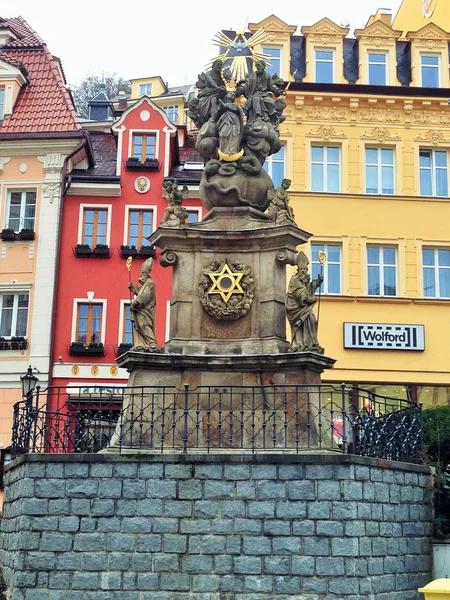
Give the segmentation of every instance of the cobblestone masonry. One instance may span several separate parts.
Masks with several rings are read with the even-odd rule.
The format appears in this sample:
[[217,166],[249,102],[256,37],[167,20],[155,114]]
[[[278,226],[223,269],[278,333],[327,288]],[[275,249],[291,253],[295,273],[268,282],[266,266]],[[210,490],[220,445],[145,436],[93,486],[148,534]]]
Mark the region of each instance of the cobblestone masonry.
[[77,456],[37,455],[20,458],[8,468],[5,498],[1,557],[12,600],[419,600],[417,588],[430,580],[431,495],[427,468],[396,463],[340,456],[221,455],[211,456],[146,456],[134,457],[105,455]]

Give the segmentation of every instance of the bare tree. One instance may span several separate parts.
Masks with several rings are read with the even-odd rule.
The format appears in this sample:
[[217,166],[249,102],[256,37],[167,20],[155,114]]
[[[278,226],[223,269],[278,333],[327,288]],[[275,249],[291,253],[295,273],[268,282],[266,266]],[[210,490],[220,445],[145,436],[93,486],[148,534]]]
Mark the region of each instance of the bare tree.
[[89,75],[77,85],[71,86],[72,93],[76,110],[79,116],[83,118],[89,118],[89,111],[88,102],[98,94],[103,83],[106,87],[106,93],[108,98],[112,98],[122,91],[129,93],[131,90],[130,82],[115,73],[103,76],[95,75]]

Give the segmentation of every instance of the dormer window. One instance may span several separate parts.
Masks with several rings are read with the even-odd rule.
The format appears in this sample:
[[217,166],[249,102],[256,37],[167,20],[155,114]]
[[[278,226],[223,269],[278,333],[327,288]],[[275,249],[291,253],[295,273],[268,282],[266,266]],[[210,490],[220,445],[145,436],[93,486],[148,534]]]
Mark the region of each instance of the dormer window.
[[139,95],[141,96],[148,95],[146,96],[151,96],[152,92],[152,83],[148,83],[144,84],[140,84],[139,87]]
[[368,52],[368,81],[369,85],[383,86],[387,85],[387,68],[388,54],[384,52]]
[[14,40],[17,39],[15,35],[8,29],[0,29],[0,46],[5,45]]
[[425,54],[421,54],[421,77],[422,87],[429,88],[438,88],[440,85],[440,55]]
[[334,50],[322,49],[315,49],[315,83],[334,83],[334,72],[335,54]]
[[266,46],[262,48],[263,54],[269,57],[267,60],[271,66],[267,66],[266,70],[271,76],[276,75],[282,78],[282,58],[281,53],[282,49],[279,47]]
[[156,151],[156,136],[152,134],[147,135],[143,134],[133,134],[133,140],[132,157],[139,160],[139,161],[144,162],[147,160],[156,158],[155,149]]
[[0,88],[0,121],[3,119],[4,111],[5,90],[2,88]]

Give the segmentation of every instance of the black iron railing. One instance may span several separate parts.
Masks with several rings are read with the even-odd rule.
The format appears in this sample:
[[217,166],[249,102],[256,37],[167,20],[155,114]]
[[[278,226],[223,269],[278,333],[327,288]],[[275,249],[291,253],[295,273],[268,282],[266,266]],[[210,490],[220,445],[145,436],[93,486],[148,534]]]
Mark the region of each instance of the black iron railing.
[[402,399],[382,397],[365,390],[343,385],[339,386],[322,385],[286,386],[226,386],[177,389],[169,386],[132,388],[112,387],[52,387],[45,389],[36,388],[34,393],[14,406],[12,456],[28,453],[93,453],[109,447],[122,451],[131,449],[163,452],[214,451],[277,452],[330,451],[411,462],[420,462],[422,447],[422,427],[421,406]]

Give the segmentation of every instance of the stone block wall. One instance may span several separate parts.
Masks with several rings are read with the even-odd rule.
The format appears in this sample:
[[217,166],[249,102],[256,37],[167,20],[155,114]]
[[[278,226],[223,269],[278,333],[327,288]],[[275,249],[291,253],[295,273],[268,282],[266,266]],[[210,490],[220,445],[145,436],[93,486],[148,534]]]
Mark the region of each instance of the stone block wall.
[[28,455],[13,462],[8,468],[0,554],[5,579],[14,600],[419,600],[418,588],[430,580],[431,495],[428,468],[347,456],[241,455],[220,455],[208,456]]

